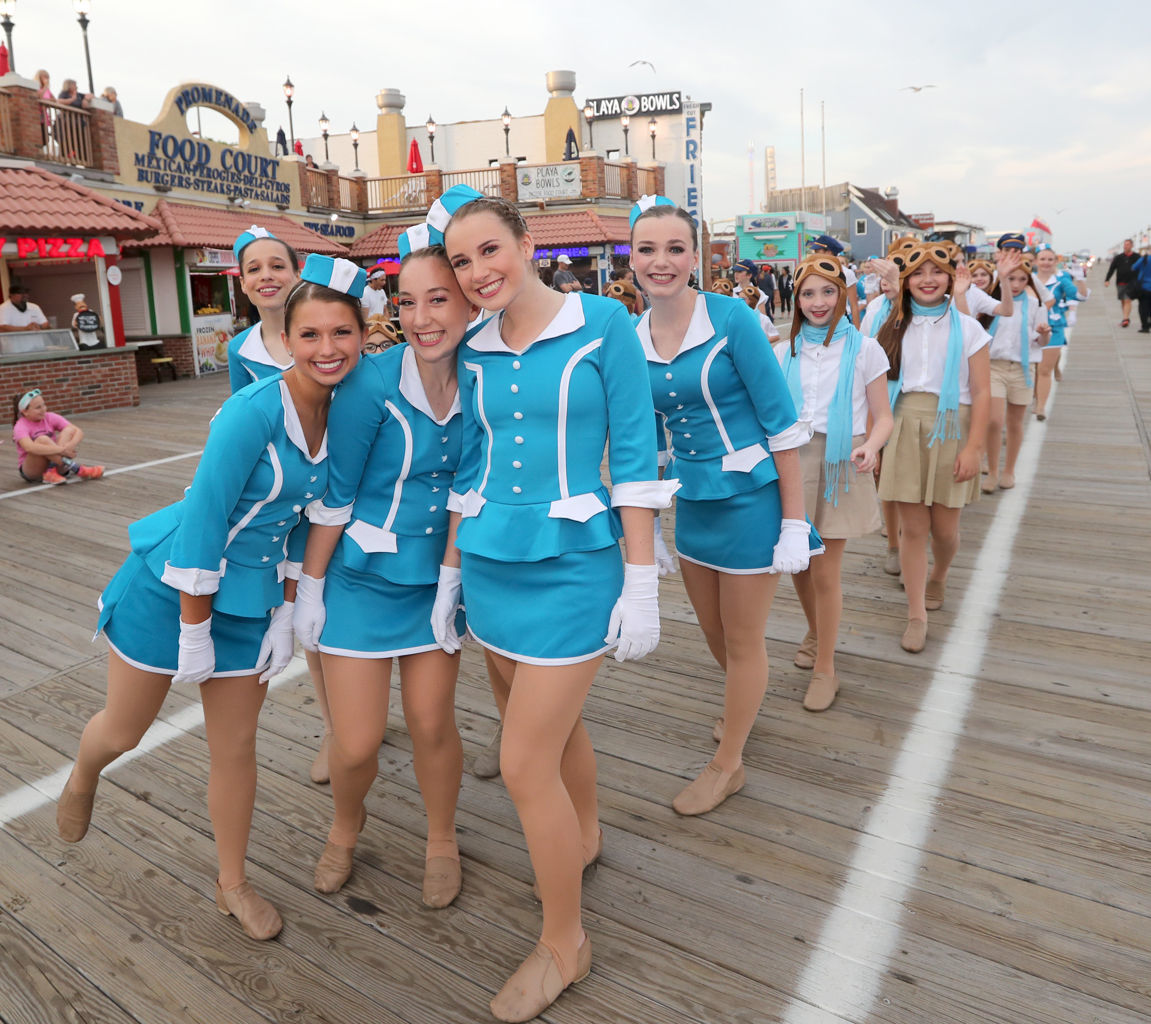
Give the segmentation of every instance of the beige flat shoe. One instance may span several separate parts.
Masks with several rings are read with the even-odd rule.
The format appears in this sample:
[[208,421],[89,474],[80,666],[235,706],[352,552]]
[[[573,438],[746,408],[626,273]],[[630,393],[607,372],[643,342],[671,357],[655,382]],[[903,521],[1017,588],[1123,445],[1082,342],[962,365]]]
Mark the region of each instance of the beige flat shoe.
[[900,556],[898,548],[888,548],[883,566],[883,570],[886,574],[894,576],[899,576],[901,572]]
[[591,970],[591,947],[590,938],[586,937],[578,950],[575,970],[568,979],[563,977],[561,962],[551,947],[541,941],[505,984],[490,1004],[491,1011],[498,1020],[515,1024],[531,1020],[538,1016],[558,998],[566,988],[584,979]]
[[222,914],[235,917],[248,936],[259,941],[269,940],[279,934],[283,925],[282,919],[272,904],[258,894],[246,880],[235,888],[226,891],[222,890],[217,879],[216,888],[216,904]]
[[673,808],[678,814],[686,816],[704,814],[716,808],[745,785],[746,779],[744,767],[740,765],[732,772],[725,772],[713,762],[708,764],[697,778],[677,795],[672,803]]
[[987,475],[982,478],[980,485],[981,494],[994,494],[997,488],[998,482],[996,478]]
[[70,843],[76,843],[83,839],[89,827],[93,811],[95,791],[89,794],[79,794],[72,789],[72,776],[70,775],[57,802],[56,816],[58,833],[63,840]]
[[436,909],[447,907],[455,900],[461,890],[462,880],[461,864],[459,858],[439,856],[426,859],[421,899],[424,905]]
[[836,698],[840,683],[837,676],[833,673],[814,672],[809,683],[803,702],[803,706],[807,711],[820,712],[829,709]]
[[932,611],[941,609],[943,607],[945,598],[945,581],[928,580],[925,586],[925,606],[927,610]]
[[502,720],[497,724],[497,729],[489,743],[476,757],[473,763],[472,774],[480,778],[492,778],[500,774],[500,755],[503,725]]
[[1003,473],[998,484],[999,488],[1006,490],[1014,488],[1015,484],[1015,477],[1013,473]]
[[809,629],[795,653],[793,661],[796,666],[802,669],[810,669],[814,667],[817,650],[817,636],[814,630]]
[[915,619],[910,619],[901,640],[901,648],[911,653],[920,653],[924,648],[927,636],[927,620]]
[[[352,873],[355,846],[349,847],[336,844],[328,840],[317,863],[314,874],[314,887],[316,891],[327,894],[335,893],[341,889]],[[361,807],[361,821],[358,832],[362,832],[367,818],[366,808]]]
[[721,716],[721,717],[717,719],[713,727],[712,736],[715,743],[721,743],[724,735],[725,727],[725,718]]

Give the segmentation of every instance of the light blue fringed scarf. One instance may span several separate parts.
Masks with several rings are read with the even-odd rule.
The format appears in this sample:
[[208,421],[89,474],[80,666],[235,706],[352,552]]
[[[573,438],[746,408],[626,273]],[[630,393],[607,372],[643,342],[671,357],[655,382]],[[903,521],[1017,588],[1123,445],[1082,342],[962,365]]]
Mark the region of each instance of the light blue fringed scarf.
[[960,389],[959,382],[963,345],[963,334],[959,314],[953,303],[947,302],[931,306],[924,306],[911,299],[911,315],[939,319],[946,311],[949,315],[949,329],[947,353],[936,417],[928,444],[929,449],[937,442],[960,437],[958,410]]
[[[1027,387],[1032,387],[1032,379],[1030,371],[1029,306],[1029,299],[1025,289],[1019,296],[1014,296],[1012,301],[1021,303],[1021,327],[1020,358]],[[988,329],[989,334],[994,337],[999,325],[1000,317],[996,315]]]
[[[824,499],[837,507],[841,481],[844,494],[849,491],[850,474],[848,470],[852,448],[853,428],[853,402],[855,367],[863,336],[845,316],[836,327],[829,344],[842,343],[844,347],[842,352],[836,388],[828,410],[824,471],[826,480]],[[827,335],[827,327],[816,327],[804,321],[796,340],[796,355],[792,355],[790,345],[785,352],[782,368],[797,412],[802,410],[804,402],[802,390],[800,356],[803,345],[823,345]]]

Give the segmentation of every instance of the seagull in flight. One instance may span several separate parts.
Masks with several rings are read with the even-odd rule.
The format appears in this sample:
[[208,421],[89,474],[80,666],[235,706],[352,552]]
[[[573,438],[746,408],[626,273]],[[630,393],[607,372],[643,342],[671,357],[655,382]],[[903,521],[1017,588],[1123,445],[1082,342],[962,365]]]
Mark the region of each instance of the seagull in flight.
[[646,65],[651,69],[653,73],[656,73],[656,69],[654,65],[650,61],[642,60],[637,60],[630,63],[628,67],[634,67],[638,65]]
[[936,88],[937,86],[933,84],[928,84],[926,85],[902,87],[899,91],[911,91],[918,93],[925,89]]

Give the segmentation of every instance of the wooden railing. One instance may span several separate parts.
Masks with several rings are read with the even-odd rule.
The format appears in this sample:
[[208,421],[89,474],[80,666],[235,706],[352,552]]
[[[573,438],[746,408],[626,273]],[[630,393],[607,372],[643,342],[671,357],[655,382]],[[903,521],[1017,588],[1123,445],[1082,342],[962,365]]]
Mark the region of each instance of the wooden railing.
[[479,169],[455,172],[449,172],[442,175],[443,187],[445,191],[458,184],[467,184],[486,196],[497,198],[501,195],[500,184],[500,173],[498,168],[484,168]]
[[356,210],[356,205],[353,194],[352,183],[352,179],[342,176],[338,177],[339,195],[339,208],[345,210]]
[[302,179],[302,199],[304,207],[315,207],[328,208],[330,204],[328,192],[328,176],[324,171],[305,167]]
[[619,163],[604,162],[605,197],[618,198],[623,197],[622,174],[622,167]]
[[657,191],[657,174],[655,169],[641,167],[637,169],[637,186],[640,195],[654,195]]
[[428,206],[426,176],[421,174],[371,178],[365,179],[367,194],[367,213],[374,213],[413,210],[426,210]]
[[0,152],[9,154],[16,153],[14,133],[12,129],[13,123],[13,106],[11,98],[7,93],[0,93]]
[[88,111],[41,99],[40,104],[46,130],[44,154],[51,161],[76,166],[87,167],[92,165],[91,115]]

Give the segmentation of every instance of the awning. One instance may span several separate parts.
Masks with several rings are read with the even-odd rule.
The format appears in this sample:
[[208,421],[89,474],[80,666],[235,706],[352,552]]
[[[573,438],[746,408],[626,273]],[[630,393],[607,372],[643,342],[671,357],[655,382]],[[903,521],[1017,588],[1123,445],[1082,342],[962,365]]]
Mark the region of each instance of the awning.
[[0,235],[23,234],[56,237],[93,236],[112,236],[120,240],[141,239],[157,234],[160,225],[151,218],[69,179],[34,166],[9,166],[0,166]]
[[298,252],[347,257],[348,248],[317,233],[286,217],[267,214],[261,211],[237,210],[181,204],[160,200],[151,215],[161,226],[161,233],[140,243],[138,247],[172,246],[182,248],[202,248],[230,250],[238,236],[254,223],[263,227]]

